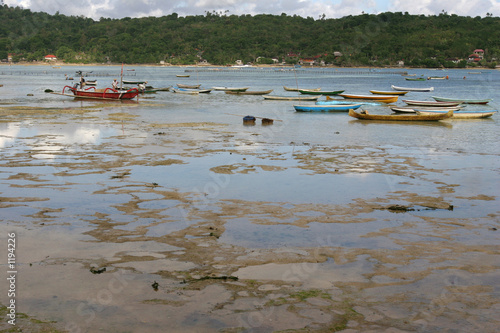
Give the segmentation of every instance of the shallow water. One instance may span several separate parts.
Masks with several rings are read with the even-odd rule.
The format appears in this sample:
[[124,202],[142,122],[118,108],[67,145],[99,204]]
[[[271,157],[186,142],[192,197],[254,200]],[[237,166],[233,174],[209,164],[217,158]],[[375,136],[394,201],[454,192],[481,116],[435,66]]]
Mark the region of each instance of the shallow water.
[[[43,92],[48,88],[60,93],[65,83],[64,74],[74,75],[78,67],[4,66],[0,68],[0,212],[2,234],[14,231],[18,234],[20,311],[40,319],[56,321],[56,327],[70,331],[159,331],[168,322],[173,331],[239,329],[267,332],[308,327],[327,328],[342,324],[354,331],[381,331],[392,326],[404,331],[456,330],[460,323],[471,332],[486,332],[499,323],[494,314],[498,306],[498,245],[500,161],[498,114],[483,120],[452,120],[421,124],[359,121],[342,113],[296,113],[291,101],[267,101],[261,96],[235,96],[216,91],[197,96],[158,92],[128,103],[82,101]],[[403,99],[429,99],[433,96],[494,98],[487,106],[468,105],[467,109],[498,108],[500,72],[482,69],[480,76],[465,70],[407,70],[423,76],[449,76],[449,80],[405,81],[399,69],[302,69],[297,71],[266,69],[243,70],[187,68],[190,78],[177,78],[186,68],[141,66],[125,73],[127,79],[146,79],[153,87],[201,83],[203,89],[215,86],[245,86],[252,90],[274,89],[273,95],[286,95],[283,86],[345,91],[367,95],[371,89],[390,90],[391,84],[409,87],[435,86],[435,92],[423,93],[409,92]],[[84,67],[95,74],[100,86],[107,86],[121,72],[118,66]],[[274,125],[243,126],[242,116],[273,117]],[[189,278],[208,276],[240,276],[237,282],[212,280],[191,283]],[[293,294],[320,289],[329,297],[312,297],[302,304]],[[390,113],[386,105],[363,107],[373,113]],[[92,266],[107,267],[105,274],[95,275],[88,272]],[[154,280],[162,286],[157,292],[150,287]],[[488,306],[473,305],[486,297]],[[1,304],[9,302],[3,292]]]

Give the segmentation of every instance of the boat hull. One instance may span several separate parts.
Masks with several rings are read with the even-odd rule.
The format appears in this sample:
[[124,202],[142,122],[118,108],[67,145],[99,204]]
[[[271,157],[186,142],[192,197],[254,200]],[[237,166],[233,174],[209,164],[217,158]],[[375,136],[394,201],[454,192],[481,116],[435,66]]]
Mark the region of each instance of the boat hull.
[[399,96],[383,95],[364,95],[344,94],[339,94],[339,96],[341,96],[347,99],[354,99],[373,100],[385,103],[393,103],[397,102]]
[[[453,113],[452,119],[478,119],[491,117],[491,116],[499,111],[495,110],[487,110],[485,111],[457,111]],[[416,109],[415,111],[420,113],[421,114],[425,115],[430,114],[441,114],[445,112],[446,111],[436,110],[426,110]]]
[[332,91],[322,91],[304,90],[300,89],[299,91],[301,94],[312,95],[338,95],[344,92],[346,90]]
[[362,114],[358,113],[353,110],[349,110],[349,116],[359,119],[366,120],[392,121],[436,121],[445,119],[449,118],[453,116],[453,111],[448,111],[447,113],[428,115],[423,115],[417,113],[413,115],[390,115],[368,114],[369,113]]
[[433,99],[440,102],[456,102],[470,104],[486,104],[490,102],[492,100],[490,99],[459,99],[440,97],[436,96],[432,96]]
[[427,101],[407,100],[403,100],[407,105],[422,106],[442,107],[453,107],[462,104],[461,102],[454,102],[434,101]]
[[384,91],[374,90],[370,90],[371,93],[377,95],[404,95],[408,93],[408,91]]
[[226,91],[239,92],[243,92],[249,89],[248,87],[214,87],[211,89],[218,91],[223,91],[228,92]]
[[401,91],[405,91],[422,92],[426,92],[433,91],[434,89],[434,87],[418,88],[404,87],[400,87],[392,85],[391,84],[391,88],[394,90]]
[[102,99],[109,100],[125,100],[132,99],[138,96],[139,92],[138,88],[133,88],[126,91],[118,91],[111,88],[101,89],[97,90],[94,86],[87,89],[81,90],[83,89],[77,89],[69,86],[65,86],[63,90],[63,95],[66,88],[70,89],[69,90],[73,93],[74,97],[79,98]]
[[347,111],[351,109],[355,109],[359,108],[362,104],[339,104],[335,105],[294,105],[294,109],[298,112],[343,112]]
[[274,90],[270,89],[272,90],[262,91],[225,91],[226,94],[243,95],[265,95],[270,93]]
[[[287,91],[294,91],[298,92],[300,88],[293,88],[285,86],[283,86],[284,90]],[[300,89],[301,90],[315,91],[319,91],[322,89],[320,88],[315,88],[313,89]]]
[[289,100],[300,101],[316,101],[321,96],[284,96],[270,95],[266,95],[268,96],[263,96],[264,99],[269,100],[286,100],[291,101]]

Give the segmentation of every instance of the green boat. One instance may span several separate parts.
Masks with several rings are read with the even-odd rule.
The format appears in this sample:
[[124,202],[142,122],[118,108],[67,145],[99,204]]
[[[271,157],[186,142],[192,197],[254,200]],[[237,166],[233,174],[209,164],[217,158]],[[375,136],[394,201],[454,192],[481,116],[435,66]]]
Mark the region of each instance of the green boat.
[[426,81],[426,78],[421,77],[419,78],[405,78],[405,80],[410,81]]
[[332,91],[319,91],[307,90],[303,90],[299,89],[298,91],[302,94],[315,95],[337,95],[344,92],[346,90]]
[[457,102],[469,104],[485,104],[489,103],[492,99],[467,99],[453,98],[449,98],[434,96],[432,96],[433,99],[440,102]]

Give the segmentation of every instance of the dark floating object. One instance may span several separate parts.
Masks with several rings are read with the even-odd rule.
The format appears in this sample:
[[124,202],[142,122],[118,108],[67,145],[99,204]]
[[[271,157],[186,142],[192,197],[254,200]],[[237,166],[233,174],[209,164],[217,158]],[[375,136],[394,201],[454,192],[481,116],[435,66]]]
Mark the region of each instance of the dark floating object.
[[151,285],[154,290],[154,291],[158,291],[159,284],[155,281],[153,281],[155,282]]
[[186,283],[202,281],[209,280],[218,280],[227,281],[229,280],[234,281],[238,281],[239,278],[234,276],[202,276],[204,277],[193,279],[188,280],[184,280],[180,283],[182,284],[186,284]]
[[54,91],[50,89],[45,89],[44,93],[45,92],[46,93],[50,93]]
[[273,119],[267,118],[262,118],[262,125],[272,125],[274,121]]
[[92,267],[91,266],[90,271],[91,273],[96,274],[100,274],[105,272],[106,271],[106,267],[100,268],[101,269],[96,269]]
[[248,116],[243,117],[243,124],[248,125],[255,125],[256,119],[254,116],[246,115]]

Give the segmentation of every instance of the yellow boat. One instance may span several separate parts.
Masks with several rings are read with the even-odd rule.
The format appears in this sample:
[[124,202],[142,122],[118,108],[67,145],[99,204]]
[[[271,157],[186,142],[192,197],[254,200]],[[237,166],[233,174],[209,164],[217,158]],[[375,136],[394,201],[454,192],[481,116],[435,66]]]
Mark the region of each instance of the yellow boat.
[[[337,96],[341,96],[347,99],[358,99],[373,100],[384,103],[393,103],[397,102],[399,96],[389,95],[365,95],[345,94],[340,94]],[[327,99],[328,101],[328,97],[327,95]]]
[[383,91],[375,90],[371,90],[369,91],[373,94],[380,95],[404,95],[408,93],[408,91]]

